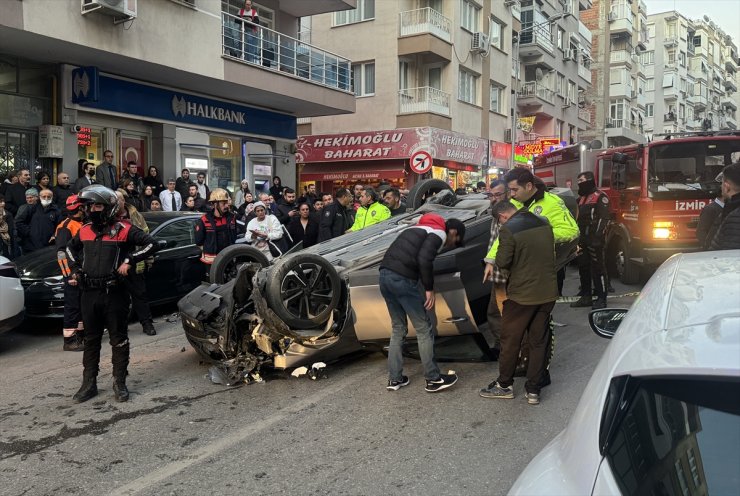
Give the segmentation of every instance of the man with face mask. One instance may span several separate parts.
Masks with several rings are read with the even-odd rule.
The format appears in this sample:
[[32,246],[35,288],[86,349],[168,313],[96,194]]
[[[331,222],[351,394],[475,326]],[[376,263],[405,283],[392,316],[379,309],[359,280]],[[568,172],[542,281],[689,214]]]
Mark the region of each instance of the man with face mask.
[[[593,172],[587,171],[577,175],[579,200],[578,217],[577,221],[580,232],[578,263],[582,295],[578,301],[572,303],[570,307],[590,307],[594,309],[606,308],[606,276],[604,268],[605,231],[610,219],[609,200],[606,194],[597,189]],[[592,283],[597,299],[592,302]]]
[[39,193],[40,200],[38,204],[34,205],[29,205],[16,220],[16,227],[21,239],[21,244],[24,254],[29,253],[52,244],[55,239],[55,231],[58,224],[63,220],[63,216],[58,206],[53,203],[53,192],[49,189],[45,189]]
[[222,250],[236,242],[237,233],[236,216],[231,212],[229,204],[230,198],[228,192],[221,188],[216,188],[210,192],[209,202],[213,208],[202,215],[195,225],[195,244],[202,249],[201,261],[209,268],[217,256]]
[[99,370],[100,351],[104,329],[107,329],[112,350],[113,388],[116,401],[123,402],[130,398],[126,382],[130,348],[127,325],[130,308],[130,299],[124,280],[139,262],[147,259],[160,248],[160,244],[152,237],[126,220],[119,219],[119,201],[114,191],[101,185],[94,185],[84,188],[78,196],[88,204],[89,222],[82,226],[75,237],[67,245],[66,252],[71,268],[71,284],[78,284],[81,288],[81,308],[85,332],[83,362],[83,383],[72,399],[79,403],[87,401],[98,394],[96,381]]

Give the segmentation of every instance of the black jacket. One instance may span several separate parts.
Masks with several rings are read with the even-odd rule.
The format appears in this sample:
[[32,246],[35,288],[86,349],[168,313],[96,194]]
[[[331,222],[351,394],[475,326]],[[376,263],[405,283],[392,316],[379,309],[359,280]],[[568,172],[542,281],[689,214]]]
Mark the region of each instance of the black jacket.
[[189,187],[196,184],[191,180],[186,180],[179,176],[176,180],[175,190],[178,191],[183,199],[189,196]]
[[[166,189],[163,183],[158,174],[157,176],[146,176],[143,180],[144,187],[149,186],[153,187],[153,195],[158,196],[160,192]],[[142,194],[144,189],[142,188]]]
[[230,212],[223,216],[217,218],[212,211],[206,213],[196,222],[195,231],[195,245],[202,247],[204,256],[214,257],[223,249],[234,244],[237,236],[236,218],[234,214]]
[[4,211],[4,219],[8,226],[9,241],[7,245],[1,238],[0,241],[0,255],[9,259],[13,259],[16,254],[17,236],[15,224],[13,216],[8,211]]
[[721,222],[711,243],[710,249],[715,250],[740,249],[740,193],[736,194],[726,202],[720,217]]
[[605,231],[610,220],[609,201],[608,196],[603,192],[595,188],[585,196],[578,197],[578,213],[577,222],[580,232],[580,244],[604,246]]
[[53,203],[45,208],[39,203],[23,210],[23,214],[16,219],[16,226],[21,242],[21,246],[25,253],[29,253],[36,250],[50,245],[50,239],[54,236],[57,226],[64,218],[58,206]]
[[[393,242],[387,250],[379,268],[390,270],[402,276],[415,281],[420,279],[425,290],[430,291],[434,290],[433,262],[442,246],[446,236],[444,220],[435,214],[425,214],[416,226],[404,230]],[[424,218],[431,215],[435,216],[432,223],[428,225],[424,222]]]
[[66,208],[66,200],[75,193],[74,192],[73,188],[69,185],[65,187],[58,185],[51,188],[54,195],[54,203],[59,207],[62,212],[64,212]]
[[716,200],[713,200],[702,209],[696,229],[696,237],[704,250],[708,250],[716,232],[721,222],[721,216],[723,208]]
[[320,222],[319,235],[319,242],[334,238],[343,235],[352,225],[354,220],[351,212],[337,201],[335,201],[323,209]]
[[294,203],[290,204],[285,201],[283,197],[277,203],[277,217],[280,222],[284,225],[288,225],[292,219],[289,214],[289,212],[294,210],[297,211],[297,204]]
[[304,228],[299,217],[294,217],[288,226],[288,232],[292,240],[292,247],[302,241],[303,243],[303,248],[307,248],[317,243],[319,232],[319,226],[315,218],[310,215],[304,231]]
[[20,206],[26,204],[25,195],[26,190],[30,188],[31,186],[26,187],[20,183],[15,183],[7,186],[5,194],[6,205],[5,206],[6,210],[10,212],[14,216],[16,215]]
[[96,183],[95,179],[91,179],[88,177],[82,176],[77,179],[73,185],[73,189],[74,193],[79,193],[83,188]]

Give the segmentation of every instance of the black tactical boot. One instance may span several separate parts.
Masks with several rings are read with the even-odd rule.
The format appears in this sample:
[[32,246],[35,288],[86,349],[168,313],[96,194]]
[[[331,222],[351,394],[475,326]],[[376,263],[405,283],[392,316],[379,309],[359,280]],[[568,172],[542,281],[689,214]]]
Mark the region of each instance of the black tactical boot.
[[96,381],[96,377],[92,376],[83,376],[83,381],[81,386],[77,393],[73,396],[73,400],[77,403],[85,402],[96,396],[98,393]]
[[606,301],[606,297],[602,295],[595,300],[594,300],[592,305],[591,307],[593,310],[606,308],[607,306]]
[[156,335],[156,331],[151,320],[147,320],[147,321],[142,322],[142,326],[144,334],[151,336],[152,336]]
[[125,377],[121,379],[115,379],[113,387],[114,392],[115,396],[115,400],[119,402],[124,402],[128,401],[129,397],[129,392],[125,383]]
[[570,306],[572,308],[591,307],[592,305],[592,298],[589,296],[581,296],[579,300],[576,301],[571,303]]

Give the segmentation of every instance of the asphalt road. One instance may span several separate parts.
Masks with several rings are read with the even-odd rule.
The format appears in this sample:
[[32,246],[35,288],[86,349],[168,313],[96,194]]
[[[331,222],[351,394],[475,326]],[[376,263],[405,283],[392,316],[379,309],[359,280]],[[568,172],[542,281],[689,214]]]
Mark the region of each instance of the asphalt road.
[[[133,396],[127,404],[113,401],[109,346],[103,347],[98,397],[81,405],[70,401],[81,381],[81,353],[61,352],[61,331],[49,322],[35,321],[0,337],[0,470],[3,495],[73,494],[119,494],[170,495],[193,494],[329,494],[374,495],[403,494],[505,494],[531,458],[565,426],[592,371],[608,342],[594,335],[587,327],[587,309],[570,309],[567,304],[557,304],[554,316],[558,323],[555,358],[551,370],[553,384],[543,391],[541,405],[529,406],[523,398],[523,379],[516,380],[514,400],[481,399],[476,392],[496,376],[496,363],[445,363],[461,376],[455,388],[436,394],[424,393],[420,363],[408,359],[406,371],[412,383],[398,392],[387,392],[384,356],[376,354],[328,367],[326,378],[315,381],[278,374],[270,375],[265,382],[232,389],[212,384],[206,377],[208,369],[189,346],[179,324],[157,319],[158,336],[145,336],[138,325],[131,325],[132,359],[128,384]],[[577,285],[575,270],[570,270],[565,293],[573,294]],[[629,306],[635,296],[610,299],[610,306]],[[638,290],[615,284],[618,295]]]

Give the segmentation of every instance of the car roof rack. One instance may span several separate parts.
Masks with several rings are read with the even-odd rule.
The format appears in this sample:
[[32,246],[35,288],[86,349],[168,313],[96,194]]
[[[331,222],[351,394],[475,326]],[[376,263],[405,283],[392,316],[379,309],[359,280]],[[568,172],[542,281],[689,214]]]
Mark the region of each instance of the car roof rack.
[[685,132],[665,133],[653,134],[654,137],[664,137],[667,141],[673,138],[688,137],[702,137],[707,136],[711,137],[716,136],[740,136],[740,130],[722,130],[720,131],[707,131],[689,132]]

